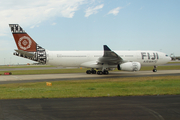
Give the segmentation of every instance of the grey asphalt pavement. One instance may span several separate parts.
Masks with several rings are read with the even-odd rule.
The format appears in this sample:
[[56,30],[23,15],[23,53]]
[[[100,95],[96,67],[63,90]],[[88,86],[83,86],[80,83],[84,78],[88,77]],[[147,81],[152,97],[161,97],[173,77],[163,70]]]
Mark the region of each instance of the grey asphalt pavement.
[[0,100],[0,119],[3,120],[180,120],[180,95],[164,96],[156,96],[140,96],[118,97],[113,97],[91,98],[73,98],[51,99],[38,99],[6,100]]

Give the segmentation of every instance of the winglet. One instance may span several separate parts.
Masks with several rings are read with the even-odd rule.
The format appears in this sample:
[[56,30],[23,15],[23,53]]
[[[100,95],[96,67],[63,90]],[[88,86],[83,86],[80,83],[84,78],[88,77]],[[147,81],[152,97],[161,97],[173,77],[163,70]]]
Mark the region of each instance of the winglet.
[[110,65],[116,65],[123,61],[123,59],[117,54],[113,51],[111,51],[111,50],[107,45],[103,45],[104,49],[104,55],[98,59],[99,61],[99,63],[106,63]]
[[104,51],[111,51],[111,49],[106,45],[104,45]]

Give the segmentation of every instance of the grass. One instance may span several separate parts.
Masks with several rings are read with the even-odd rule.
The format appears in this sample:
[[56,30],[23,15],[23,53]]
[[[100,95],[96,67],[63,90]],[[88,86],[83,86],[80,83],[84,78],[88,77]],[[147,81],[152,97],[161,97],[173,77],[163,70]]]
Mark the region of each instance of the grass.
[[18,65],[20,66],[17,65],[13,66],[9,65],[11,66],[5,65],[7,66],[0,66],[0,69],[9,69],[13,68],[11,69],[16,68],[37,68],[50,67],[54,67],[56,66],[46,65],[31,65],[33,66],[29,65]]
[[[180,70],[180,66],[159,66],[158,65],[157,70]],[[154,69],[153,68],[153,66],[142,66],[141,69],[141,71],[150,70]]]
[[172,61],[170,62],[166,63],[168,64],[175,64],[180,63],[180,61]]
[[0,99],[7,99],[38,98],[67,98],[88,97],[96,97],[117,96],[133,96],[154,95],[179,95],[180,93],[180,76],[166,76],[164,77],[148,77],[128,78],[106,79],[87,80],[65,81],[58,81],[52,82],[52,86],[46,86],[46,82],[32,83],[10,84],[8,84],[0,85]]
[[0,74],[4,74],[4,72],[10,72],[14,75],[21,75],[36,74],[51,74],[66,73],[82,73],[86,71],[86,69],[49,69],[45,70],[23,70],[9,71],[0,71]]

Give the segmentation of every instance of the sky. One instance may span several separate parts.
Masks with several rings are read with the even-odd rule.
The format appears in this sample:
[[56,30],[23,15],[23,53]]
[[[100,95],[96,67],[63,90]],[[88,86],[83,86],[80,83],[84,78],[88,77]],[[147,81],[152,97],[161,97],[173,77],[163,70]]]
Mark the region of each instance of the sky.
[[9,24],[19,24],[39,45],[48,50],[57,51],[70,51],[74,50],[78,51],[83,50],[103,50],[103,45],[108,45],[113,50],[150,50],[163,52],[169,55],[172,53],[177,56],[180,56],[180,6],[179,8],[180,2],[179,0],[108,0],[1,0],[0,3],[0,65],[17,64],[33,63],[33,61],[28,60],[13,55],[14,49],[18,49],[10,31]]

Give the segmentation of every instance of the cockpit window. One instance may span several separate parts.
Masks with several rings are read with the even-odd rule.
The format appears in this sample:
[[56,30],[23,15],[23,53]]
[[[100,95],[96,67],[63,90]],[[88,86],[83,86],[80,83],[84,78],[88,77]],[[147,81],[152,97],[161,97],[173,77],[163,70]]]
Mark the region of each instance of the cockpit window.
[[167,57],[168,57],[168,55],[164,55]]

